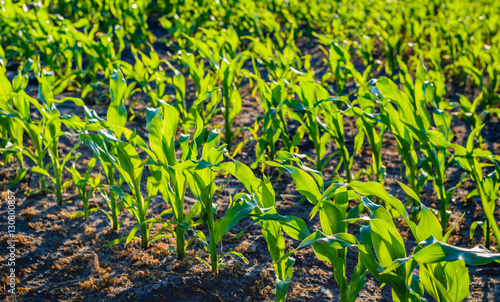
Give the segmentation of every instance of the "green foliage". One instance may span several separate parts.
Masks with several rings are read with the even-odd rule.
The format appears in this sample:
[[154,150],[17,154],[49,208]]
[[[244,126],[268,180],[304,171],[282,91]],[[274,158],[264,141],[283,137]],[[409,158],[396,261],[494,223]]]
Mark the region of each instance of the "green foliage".
[[[37,175],[41,185],[28,194],[53,193],[58,205],[64,205],[64,189],[72,183],[84,207],[70,216],[87,218],[98,210],[108,217],[111,229],[118,232],[123,220],[121,211],[124,206],[135,221],[127,236],[110,241],[108,246],[139,239],[144,250],[156,241],[175,236],[177,259],[183,259],[191,242],[199,240],[210,256],[202,260],[216,275],[225,266],[224,257],[231,254],[247,262],[245,255],[223,248],[229,231],[238,224],[259,225],[273,261],[276,301],[285,301],[293,273],[295,250],[310,246],[320,261],[330,262],[342,301],[355,301],[369,274],[392,289],[394,301],[422,301],[427,294],[438,301],[462,301],[468,297],[469,279],[467,265],[483,265],[500,259],[488,249],[499,249],[500,233],[495,212],[500,182],[500,157],[495,154],[490,135],[481,135],[482,128],[495,129],[500,113],[498,91],[500,86],[499,1],[423,1],[327,1],[200,0],[196,1],[102,0],[28,2],[6,0],[0,3],[0,165],[17,165],[17,176],[7,185],[11,189]],[[476,185],[464,198],[480,201],[484,217],[472,222],[468,233],[472,239],[479,225],[486,245],[468,249],[449,245],[448,240],[457,223],[449,225],[456,191],[469,179]],[[309,218],[319,217],[320,228],[310,233],[310,223],[296,217],[280,215],[278,184],[283,172],[291,177],[299,194],[313,205]],[[389,194],[384,185],[394,183],[394,178],[386,174],[398,159],[401,163],[398,184],[406,194],[404,202]],[[91,148],[93,156],[82,170],[76,163],[81,143]],[[464,145],[455,130],[463,121],[471,133]],[[159,198],[166,202],[165,211],[153,216],[152,206]],[[108,206],[104,209],[90,203],[97,190]],[[385,152],[394,137],[398,155]],[[350,272],[347,267],[349,257],[357,257],[358,263]],[[461,178],[451,177],[454,163],[463,174]],[[230,204],[222,210],[220,200],[227,196]],[[360,154],[372,157],[369,164],[359,160]],[[297,246],[288,245],[288,237],[301,243]],[[408,239],[414,239],[417,246],[407,246]],[[434,190],[422,198],[431,183]],[[63,109],[76,111],[63,116]],[[246,156],[247,147],[256,157]],[[78,118],[83,109],[85,120]]]
[[88,168],[83,178],[76,168],[76,160],[75,160],[71,169],[66,169],[71,173],[72,177],[72,181],[77,191],[81,198],[83,205],[83,211],[71,214],[69,218],[77,218],[83,216],[86,221],[91,213],[99,209],[98,207],[94,207],[90,208],[89,204],[89,200],[91,196],[93,196],[94,192],[101,187],[100,183],[101,173],[100,173],[95,177],[90,177],[90,170],[95,167],[96,159],[92,158],[88,163]]

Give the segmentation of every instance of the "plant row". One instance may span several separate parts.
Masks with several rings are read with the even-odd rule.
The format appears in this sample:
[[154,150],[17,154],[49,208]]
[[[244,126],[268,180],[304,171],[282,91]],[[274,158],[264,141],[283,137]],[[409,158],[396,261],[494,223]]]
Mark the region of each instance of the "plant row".
[[[235,159],[229,152],[244,146],[231,147],[234,112],[236,88],[235,65],[222,61],[219,86],[199,94],[200,102],[188,108],[177,102],[172,105],[158,98],[146,111],[147,141],[126,126],[128,116],[125,100],[129,88],[121,71],[114,70],[109,84],[110,106],[104,119],[78,98],[56,98],[54,73],[42,68],[39,62],[26,61],[11,82],[5,75],[5,66],[0,74],[0,115],[3,164],[8,164],[12,158],[19,163],[18,175],[11,186],[22,180],[27,173],[39,173],[41,187],[34,193],[45,192],[54,194],[60,207],[64,204],[63,191],[70,185],[74,186],[81,197],[83,209],[71,217],[87,219],[94,211],[100,210],[110,219],[110,229],[119,230],[122,220],[121,209],[125,207],[136,223],[126,237],[114,239],[109,245],[128,243],[136,238],[146,250],[154,241],[169,237],[175,237],[177,257],[182,259],[189,244],[198,239],[209,254],[209,259],[200,259],[216,274],[224,266],[222,258],[230,254],[246,261],[243,254],[224,250],[222,243],[225,234],[247,217],[260,227],[273,262],[276,280],[276,301],[284,301],[293,274],[293,252],[310,245],[319,259],[331,264],[342,301],[354,301],[370,274],[379,282],[391,285],[394,301],[419,301],[427,293],[439,301],[461,301],[467,297],[469,280],[466,265],[480,265],[499,260],[500,256],[481,246],[471,249],[456,247],[446,243],[457,223],[449,227],[449,205],[455,189],[462,183],[449,185],[446,180],[446,169],[451,164],[458,164],[477,186],[468,196],[479,195],[484,211],[484,220],[477,223],[483,227],[487,247],[500,236],[494,214],[500,179],[499,157],[476,146],[475,141],[481,141],[482,124],[471,124],[472,130],[466,145],[452,144],[453,134],[450,129],[451,114],[439,107],[435,97],[435,86],[425,81],[426,71],[422,62],[418,67],[414,82],[409,80],[401,91],[388,77],[358,87],[357,98],[330,96],[320,83],[315,83],[307,75],[295,74],[292,81],[263,82],[255,73],[247,76],[255,81],[265,115],[251,131],[258,143],[254,168],[269,166],[289,174],[295,183],[297,191],[314,206],[309,217],[320,216],[321,231],[310,232],[306,222],[297,217],[280,215],[275,203],[276,197],[270,178],[257,178],[251,168]],[[387,192],[382,185],[384,177],[381,149],[384,133],[394,134],[402,160],[402,170],[408,184],[399,183],[407,195],[406,200],[399,200]],[[93,156],[83,177],[76,167],[78,145],[66,154],[61,154],[59,139],[65,135],[75,137],[93,151]],[[223,189],[218,180],[222,177],[234,177],[247,191],[231,195],[228,209],[217,208],[218,192]],[[372,166],[352,174],[353,157],[367,139],[373,155]],[[420,192],[427,181],[432,182],[440,205],[438,216],[420,200]],[[400,216],[418,245],[411,254],[407,255],[405,243],[395,222]],[[344,121],[354,117],[358,130],[353,149],[349,150],[345,140]],[[84,109],[85,119],[59,113],[57,103],[70,102]],[[299,145],[306,132],[316,151],[316,159],[301,155]],[[158,216],[153,216],[149,202],[159,195],[170,207]],[[39,84],[38,99],[30,97],[25,91],[31,72]],[[210,125],[210,119],[219,109],[225,120],[223,135]],[[325,179],[320,170],[336,161],[335,172],[343,168],[345,178],[339,173],[332,179]],[[88,203],[94,193],[101,195],[109,207],[99,208]],[[355,252],[359,261],[353,272],[347,272],[347,254]],[[183,200],[188,189],[198,202],[190,206]],[[285,246],[285,235],[301,242],[297,247]],[[338,151],[326,156],[325,147],[333,142]],[[376,181],[359,182],[362,173],[370,175]],[[289,125],[293,121],[300,125],[292,137]],[[92,177],[98,165],[104,176]],[[72,175],[71,180],[63,182],[66,171]],[[309,168],[304,159],[314,164],[316,169]],[[284,143],[281,149],[276,148],[278,139]],[[359,230],[359,236],[354,236],[353,228]],[[433,108],[432,116],[426,108]]]

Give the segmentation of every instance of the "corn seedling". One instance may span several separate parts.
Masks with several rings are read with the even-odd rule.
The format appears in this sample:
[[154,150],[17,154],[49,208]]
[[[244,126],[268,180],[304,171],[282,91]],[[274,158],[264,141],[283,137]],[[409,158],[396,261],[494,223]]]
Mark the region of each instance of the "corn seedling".
[[[300,86],[294,85],[290,85],[301,101],[291,100],[285,104],[291,109],[288,113],[290,118],[300,123],[302,131],[299,128],[298,132],[307,131],[309,135],[309,139],[313,142],[314,148],[316,152],[315,168],[320,171],[324,168],[328,161],[329,157],[324,158],[326,151],[326,146],[330,139],[330,133],[323,131],[326,127],[319,119],[318,115],[320,110],[318,103],[329,98],[327,91],[319,85],[310,82],[306,80],[301,80]],[[300,141],[301,136],[295,135],[294,141],[297,137]]]
[[[482,126],[473,130],[468,139],[466,147],[454,144],[449,146],[455,150],[455,158],[461,168],[465,171],[476,186],[475,190],[469,193],[469,197],[479,196],[480,198],[485,218],[485,235],[486,247],[490,248],[491,240],[491,229],[497,242],[497,250],[500,250],[498,243],[500,239],[500,231],[494,215],[496,203],[498,196],[500,168],[498,162],[500,158],[491,154],[491,152],[483,150],[479,148],[474,148],[474,138],[480,135]],[[489,166],[493,167],[494,171],[486,175],[482,171]],[[483,163],[480,159],[488,159],[491,163]]]
[[[284,81],[280,81],[279,84],[271,84],[271,87],[258,77],[250,75],[252,79],[256,80],[258,84],[257,87],[259,94],[261,107],[264,109],[265,115],[257,119],[253,128],[249,129],[254,137],[258,142],[256,149],[256,160],[251,167],[255,168],[259,162],[266,159],[265,151],[268,151],[267,160],[274,161],[277,152],[276,147],[277,142],[281,137],[285,150],[291,152],[297,146],[293,146],[291,141],[286,118],[288,109],[285,103],[287,98]],[[262,135],[258,135],[258,130],[262,130]]]
[[83,211],[75,213],[70,215],[70,218],[78,218],[83,216],[86,221],[91,213],[99,209],[96,207],[90,208],[89,204],[89,200],[96,190],[97,190],[101,187],[100,183],[101,173],[100,173],[95,177],[90,177],[90,172],[94,167],[96,162],[96,158],[92,158],[88,163],[86,171],[83,178],[76,168],[76,160],[75,160],[71,169],[67,168],[67,170],[72,174],[72,180],[73,184],[78,192],[83,204]]
[[[161,107],[156,109],[149,108],[147,112],[147,128],[149,136],[152,158],[150,169],[152,169],[161,176],[158,185],[158,189],[162,194],[165,201],[171,206],[176,226],[175,234],[176,240],[176,250],[178,259],[184,258],[187,245],[185,243],[185,232],[190,224],[191,217],[195,217],[199,208],[193,207],[189,215],[184,215],[184,198],[188,182],[192,177],[187,172],[188,169],[193,169],[195,165],[191,159],[196,159],[198,152],[196,141],[188,142],[189,135],[181,135],[179,141],[182,151],[182,156],[180,160],[176,159],[175,144],[175,137],[178,124],[178,113],[174,107],[165,103],[160,101]],[[203,122],[198,115],[195,139],[202,133],[203,126]],[[209,151],[213,145],[209,143],[213,140],[214,144],[218,144],[218,133],[217,138],[209,136],[206,147]]]

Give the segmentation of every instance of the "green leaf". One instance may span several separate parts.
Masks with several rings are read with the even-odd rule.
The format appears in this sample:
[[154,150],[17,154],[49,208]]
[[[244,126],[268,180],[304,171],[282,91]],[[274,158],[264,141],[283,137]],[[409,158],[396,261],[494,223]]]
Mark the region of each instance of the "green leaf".
[[435,263],[443,261],[449,261],[464,260],[467,265],[484,265],[500,259],[500,253],[492,253],[487,249],[480,246],[470,249],[463,248],[452,246],[436,240],[432,237],[422,242],[418,244],[425,247],[411,257],[420,263]]
[[83,212],[76,212],[78,213],[74,213],[70,215],[69,214],[69,218],[78,218],[83,216],[86,214]]
[[28,170],[20,168],[18,171],[18,175],[9,183],[8,188],[9,189],[10,189],[14,186],[20,181],[24,178]]
[[141,226],[147,222],[142,222],[137,225],[131,230],[126,238],[125,246],[126,245],[132,240],[137,238],[138,237],[134,236]]
[[373,243],[373,247],[380,263],[384,267],[389,266],[393,261],[397,259],[406,257],[406,253],[405,249],[404,242],[399,234],[398,230],[389,224],[385,221],[381,219],[376,218],[369,221],[372,229],[371,234],[371,238]]
[[418,240],[417,229],[416,224],[410,220],[402,202],[397,199],[393,196],[387,193],[386,189],[379,183],[375,182],[361,183],[363,182],[352,181],[348,186],[355,190],[358,193],[362,195],[367,196],[373,195],[383,200],[388,203],[395,208],[398,213],[401,214],[405,221],[408,225],[413,234]]
[[249,263],[249,262],[247,258],[243,256],[244,255],[233,250],[232,249],[229,253],[238,257],[244,261],[246,265],[247,264]]
[[323,232],[327,235],[332,235],[343,232],[346,232],[347,223],[344,221],[345,217],[344,213],[334,204],[326,200],[322,205],[320,212],[320,219],[321,225]]
[[295,182],[297,191],[307,198],[312,204],[317,204],[321,199],[322,195],[318,188],[317,184],[312,176],[300,169],[290,165],[281,165],[277,163],[273,162],[265,161],[266,164],[273,166],[284,168],[289,172]]
[[306,223],[301,219],[293,216],[280,216],[286,218],[287,222],[283,223],[282,222],[282,227],[285,232],[291,237],[294,239],[299,240],[305,240],[305,238],[311,234],[307,227]]
[[[107,119],[110,124],[122,127],[124,127],[126,123],[127,119],[127,112],[126,108],[124,104],[124,98],[127,85],[122,73],[120,70],[114,70],[110,83],[111,102],[107,114]],[[116,131],[118,137],[120,137],[121,131]]]
[[35,167],[31,168],[31,171],[35,173],[41,174],[50,178],[51,176],[48,172],[48,171],[40,167]]
[[405,192],[411,197],[416,200],[420,203],[420,199],[419,197],[411,188],[404,184],[396,180],[396,181]]
[[451,143],[448,142],[446,138],[443,134],[442,132],[435,130],[427,130],[426,132],[429,139],[436,147],[441,148],[447,148],[451,146]]
[[[111,246],[116,245],[128,239],[126,238],[128,237],[123,237],[121,238],[120,238],[113,240],[109,242],[104,246],[108,247]],[[134,239],[138,239],[136,236],[135,238],[131,238]]]
[[421,204],[422,209],[420,213],[420,219],[417,230],[419,239],[424,240],[432,236],[438,240],[443,242],[443,230],[439,221],[432,211],[423,204]]
[[248,217],[251,212],[253,211],[256,206],[254,203],[248,202],[240,202],[229,209],[221,220],[219,229],[217,230],[216,243],[218,243],[228,231],[244,218]]

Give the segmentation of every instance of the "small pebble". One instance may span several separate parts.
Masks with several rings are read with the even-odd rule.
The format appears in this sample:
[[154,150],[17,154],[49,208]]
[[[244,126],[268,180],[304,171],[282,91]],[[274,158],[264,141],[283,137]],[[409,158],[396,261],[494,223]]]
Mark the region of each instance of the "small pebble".
[[320,292],[328,298],[331,299],[333,299],[334,295],[332,293],[329,289],[321,288],[320,287]]

